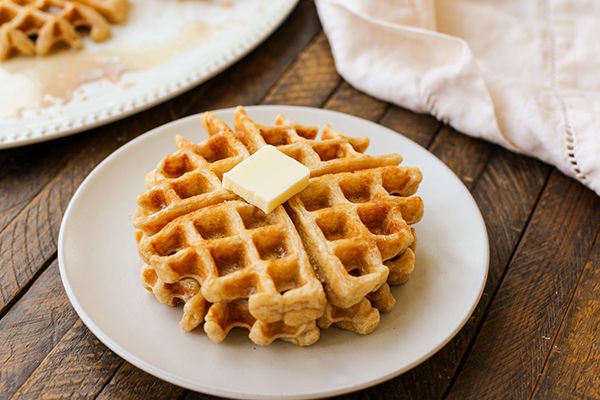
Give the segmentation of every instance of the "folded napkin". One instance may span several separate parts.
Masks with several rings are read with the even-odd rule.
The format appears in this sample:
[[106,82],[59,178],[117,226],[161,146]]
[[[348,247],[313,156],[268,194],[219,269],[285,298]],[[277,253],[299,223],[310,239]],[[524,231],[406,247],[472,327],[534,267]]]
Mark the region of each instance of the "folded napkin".
[[466,134],[491,141],[511,150],[536,157],[555,166],[566,174],[577,179],[600,195],[600,0],[541,0],[537,1],[505,0],[317,0],[317,6],[324,30],[329,39],[338,71],[350,84],[371,95],[418,112],[428,112]]

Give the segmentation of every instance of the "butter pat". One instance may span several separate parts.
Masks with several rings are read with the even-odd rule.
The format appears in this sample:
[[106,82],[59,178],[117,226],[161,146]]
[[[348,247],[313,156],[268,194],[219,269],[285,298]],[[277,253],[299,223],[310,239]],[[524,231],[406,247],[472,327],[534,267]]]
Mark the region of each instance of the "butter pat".
[[223,186],[240,196],[266,213],[270,212],[306,187],[309,181],[310,171],[307,167],[270,145],[265,145],[248,158],[223,175]]

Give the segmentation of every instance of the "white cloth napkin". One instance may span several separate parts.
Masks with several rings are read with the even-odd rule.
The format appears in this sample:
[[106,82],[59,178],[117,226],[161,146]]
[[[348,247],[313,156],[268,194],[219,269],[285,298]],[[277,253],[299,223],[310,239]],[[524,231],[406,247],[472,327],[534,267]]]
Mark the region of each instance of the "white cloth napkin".
[[514,151],[534,156],[557,167],[566,174],[577,179],[600,194],[600,0],[317,0],[317,6],[324,30],[329,39],[338,71],[353,86],[371,95],[418,112],[428,112],[465,134],[489,140]]

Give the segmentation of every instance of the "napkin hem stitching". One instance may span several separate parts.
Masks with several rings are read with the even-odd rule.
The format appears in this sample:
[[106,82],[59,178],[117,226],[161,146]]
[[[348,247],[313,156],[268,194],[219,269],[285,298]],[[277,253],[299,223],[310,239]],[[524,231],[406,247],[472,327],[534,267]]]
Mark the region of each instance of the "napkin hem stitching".
[[566,104],[557,87],[557,81],[556,44],[554,31],[551,22],[549,0],[544,0],[544,12],[549,35],[549,44],[551,68],[551,82],[552,92],[558,104],[563,119],[564,127],[563,144],[566,157],[572,172],[576,177],[582,181],[586,181],[586,175],[582,171],[576,156],[576,136],[575,131],[570,121],[569,115]]

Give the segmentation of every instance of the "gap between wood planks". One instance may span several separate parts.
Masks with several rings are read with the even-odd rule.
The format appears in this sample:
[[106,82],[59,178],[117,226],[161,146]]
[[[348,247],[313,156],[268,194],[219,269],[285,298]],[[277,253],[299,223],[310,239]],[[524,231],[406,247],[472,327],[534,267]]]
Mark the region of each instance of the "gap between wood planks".
[[57,252],[55,251],[46,262],[42,264],[41,268],[36,272],[19,293],[11,299],[9,303],[7,303],[4,309],[0,310],[0,320],[4,317],[14,304],[18,302],[27,292],[33,284],[39,277],[54,261],[57,257]]

